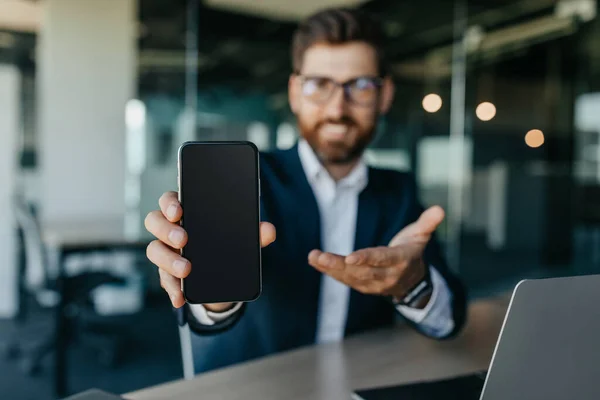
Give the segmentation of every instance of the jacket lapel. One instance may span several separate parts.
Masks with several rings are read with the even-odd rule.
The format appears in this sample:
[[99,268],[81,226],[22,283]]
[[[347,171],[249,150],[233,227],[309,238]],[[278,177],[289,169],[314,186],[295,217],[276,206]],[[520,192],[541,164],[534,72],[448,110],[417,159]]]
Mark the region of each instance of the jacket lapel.
[[317,329],[317,320],[320,291],[321,273],[308,264],[308,255],[311,250],[321,248],[320,216],[317,202],[306,176],[299,157],[297,145],[296,145],[283,153],[284,160],[282,164],[287,172],[287,194],[286,209],[281,211],[290,217],[290,225],[286,224],[286,228],[282,235],[290,235],[284,240],[290,244],[288,257],[297,257],[301,266],[300,270],[291,271],[295,280],[294,285],[303,292],[303,296],[296,296],[303,301],[297,308],[307,310],[306,314],[311,316],[310,321],[305,322],[306,331],[313,342]]
[[381,223],[381,198],[377,193],[377,182],[373,182],[374,178],[371,167],[369,170],[369,182],[366,188],[362,191],[358,197],[358,212],[356,218],[356,232],[354,240],[354,249],[356,250],[374,246],[377,244],[379,230]]
[[377,245],[380,227],[381,226],[382,204],[380,204],[382,200],[381,196],[378,192],[378,188],[377,181],[372,168],[369,168],[369,180],[365,189],[360,193],[359,197],[357,215],[354,250],[370,247]]
[[[381,245],[380,240],[383,218],[384,194],[380,192],[380,188],[378,184],[377,176],[372,168],[369,168],[369,179],[367,187],[360,193],[359,198],[354,249],[356,250]],[[348,313],[345,330],[346,334],[350,334],[355,331],[360,330],[360,327],[365,323],[364,316],[377,309],[376,304],[379,300],[377,297],[364,295],[354,290],[351,290]]]
[[295,228],[299,230],[299,235],[297,244],[298,248],[304,249],[308,248],[312,249],[321,247],[320,226],[320,217],[317,202],[306,176],[299,157],[297,144],[283,154],[287,161],[284,163],[288,168],[289,185],[293,189],[288,192],[293,197],[290,199],[296,207],[286,211],[292,214],[296,215],[297,224]]

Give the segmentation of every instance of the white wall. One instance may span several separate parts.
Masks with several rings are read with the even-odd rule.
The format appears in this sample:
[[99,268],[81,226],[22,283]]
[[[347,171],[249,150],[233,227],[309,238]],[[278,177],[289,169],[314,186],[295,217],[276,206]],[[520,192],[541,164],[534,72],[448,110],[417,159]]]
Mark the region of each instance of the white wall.
[[47,0],[42,3],[42,24],[39,37],[37,82],[40,144],[41,194],[42,218],[47,221],[68,220],[122,219],[125,211],[124,193],[125,171],[125,104],[135,93],[136,35],[136,0]]
[[17,141],[19,128],[20,104],[20,74],[16,68],[8,65],[0,65],[0,197],[0,210],[2,210],[2,217],[0,217],[0,317],[10,317],[14,315],[18,307],[17,274],[17,246],[15,221],[11,212],[14,192],[17,160]]

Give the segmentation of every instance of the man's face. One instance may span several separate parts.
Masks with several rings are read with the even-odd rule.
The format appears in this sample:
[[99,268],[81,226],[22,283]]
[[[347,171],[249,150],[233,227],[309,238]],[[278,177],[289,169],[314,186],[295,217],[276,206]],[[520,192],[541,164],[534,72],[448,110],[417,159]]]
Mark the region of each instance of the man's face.
[[[375,50],[368,44],[361,42],[351,42],[343,45],[318,44],[311,46],[305,53],[299,76],[291,76],[289,86],[289,94],[291,107],[297,118],[301,135],[309,143],[324,164],[346,164],[358,158],[374,136],[378,116],[388,111],[393,95],[393,85],[389,79],[378,79],[378,64]],[[350,93],[345,94],[343,89],[331,82],[343,83],[353,81],[349,89]]]

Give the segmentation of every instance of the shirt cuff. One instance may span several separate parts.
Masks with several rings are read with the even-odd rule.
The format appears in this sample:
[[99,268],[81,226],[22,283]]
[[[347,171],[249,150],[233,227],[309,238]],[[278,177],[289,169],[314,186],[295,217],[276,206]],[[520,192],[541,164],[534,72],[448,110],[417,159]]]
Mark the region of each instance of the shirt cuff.
[[234,314],[239,311],[243,304],[244,303],[240,302],[236,303],[234,307],[226,311],[222,312],[215,312],[209,311],[201,304],[190,304],[189,306],[192,314],[200,324],[205,325],[211,326],[228,318]]
[[433,288],[431,297],[425,308],[421,309],[412,308],[400,304],[396,308],[404,317],[421,326],[426,332],[434,336],[444,336],[451,332],[454,328],[454,321],[452,315],[451,299],[452,295],[445,281],[441,275],[434,267],[430,266],[431,281]]

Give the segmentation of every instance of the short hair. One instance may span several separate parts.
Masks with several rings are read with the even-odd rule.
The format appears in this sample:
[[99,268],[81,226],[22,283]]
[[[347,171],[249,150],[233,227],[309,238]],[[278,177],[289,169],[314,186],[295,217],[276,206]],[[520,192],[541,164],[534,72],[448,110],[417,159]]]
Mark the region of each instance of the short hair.
[[361,10],[346,8],[327,8],[312,15],[300,23],[293,36],[292,45],[292,61],[294,72],[298,73],[301,68],[306,50],[317,43],[336,44],[342,44],[359,41],[364,42],[373,47],[376,52],[379,72],[383,76],[388,72],[383,48],[384,36],[379,24],[373,16]]

